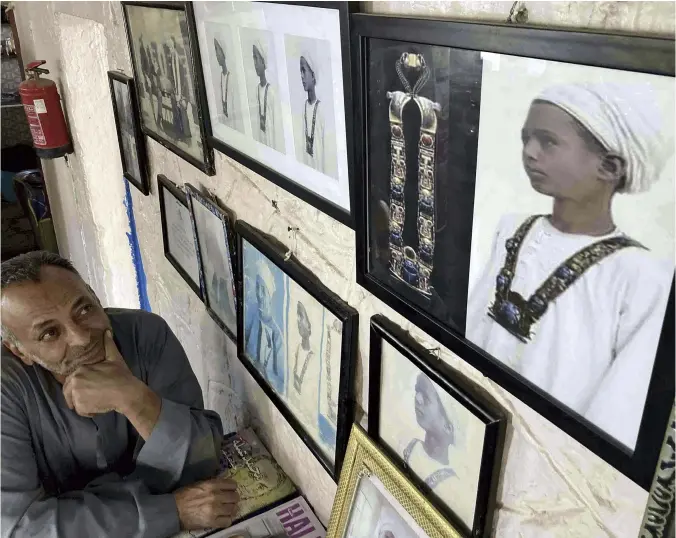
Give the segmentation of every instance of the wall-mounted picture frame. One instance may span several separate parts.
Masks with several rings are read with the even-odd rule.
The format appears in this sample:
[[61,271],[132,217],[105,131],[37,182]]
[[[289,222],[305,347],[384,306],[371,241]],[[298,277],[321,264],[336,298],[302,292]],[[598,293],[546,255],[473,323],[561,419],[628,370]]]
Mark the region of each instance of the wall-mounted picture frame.
[[235,227],[238,247],[238,302],[241,306],[238,312],[238,355],[243,364],[333,479],[338,479],[354,415],[354,371],[357,358],[358,313],[327,287],[298,261],[280,242],[238,219]]
[[108,76],[116,128],[124,177],[146,196],[150,193],[147,156],[144,136],[140,128],[139,111],[135,90],[134,79],[118,71],[108,71]]
[[235,219],[233,214],[192,185],[186,183],[186,191],[191,218],[194,240],[199,259],[200,288],[206,308],[212,318],[233,342],[237,342],[237,283],[235,274],[236,260],[233,225]]
[[416,341],[405,331],[382,315],[371,317],[369,365],[369,400],[368,433],[404,471],[408,477],[464,535],[481,538],[490,536],[491,532],[507,422],[505,414],[494,401]]
[[443,517],[416,486],[401,472],[393,462],[356,423],[352,429],[342,471],[330,517],[326,538],[376,537],[381,538],[460,538],[465,536]]
[[207,133],[210,127],[207,104],[202,80],[200,55],[194,25],[191,2],[142,2],[122,1],[127,36],[135,78],[141,115],[141,125],[143,132],[209,176],[215,174],[213,150],[207,144]]
[[356,10],[356,4],[349,2],[211,2],[193,2],[197,32],[202,53],[202,70],[209,108],[210,122],[209,141],[213,147],[345,225],[352,227],[353,164],[352,123],[351,77],[349,28],[350,14]]
[[674,398],[674,173],[673,156],[674,108],[674,40],[357,14],[352,17],[356,109],[357,185],[357,224],[365,233],[357,235],[357,282],[644,488],[649,488],[661,444],[662,431]]
[[200,262],[195,239],[190,209],[186,192],[160,173],[157,178],[164,253],[166,258],[200,299],[205,300],[200,285]]

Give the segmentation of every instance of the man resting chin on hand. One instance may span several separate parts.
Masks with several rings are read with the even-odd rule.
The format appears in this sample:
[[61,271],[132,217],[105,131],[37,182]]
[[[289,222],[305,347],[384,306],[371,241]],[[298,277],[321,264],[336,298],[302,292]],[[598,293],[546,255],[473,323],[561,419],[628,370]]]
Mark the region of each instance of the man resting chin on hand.
[[238,496],[234,482],[213,477],[218,473],[222,428],[218,414],[204,409],[201,389],[180,344],[162,317],[141,311],[103,308],[91,288],[84,282],[69,261],[48,252],[32,252],[4,262],[1,269],[2,342],[1,413],[1,517],[2,537],[88,538],[95,537],[165,538],[181,530],[229,526],[237,511]]

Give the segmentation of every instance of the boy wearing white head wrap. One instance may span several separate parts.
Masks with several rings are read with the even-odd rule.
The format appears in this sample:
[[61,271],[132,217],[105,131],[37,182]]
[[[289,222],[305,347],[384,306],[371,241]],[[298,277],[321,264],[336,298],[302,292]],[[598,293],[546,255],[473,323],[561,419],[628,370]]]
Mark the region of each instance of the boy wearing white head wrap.
[[325,128],[324,107],[317,95],[317,85],[320,79],[320,66],[315,60],[311,51],[306,49],[301,52],[299,60],[300,78],[304,91],[307,92],[307,98],[304,102],[301,121],[296,123],[296,153],[299,161],[323,173],[327,173],[325,146]]
[[267,78],[267,71],[272,53],[268,49],[268,43],[261,39],[256,39],[252,46],[252,58],[255,72],[257,77],[255,92],[255,103],[250,112],[253,135],[254,139],[280,152],[284,152],[284,144],[278,123],[279,111],[279,105],[275,87]]
[[569,84],[546,89],[533,101],[522,130],[522,160],[533,189],[554,199],[552,214],[521,218],[510,216],[503,218],[498,228],[488,264],[469,297],[466,335],[470,340],[630,448],[634,449],[673,274],[673,263],[657,261],[645,247],[616,229],[611,210],[614,194],[646,191],[657,179],[673,147],[661,134],[660,114],[650,88],[644,85]]

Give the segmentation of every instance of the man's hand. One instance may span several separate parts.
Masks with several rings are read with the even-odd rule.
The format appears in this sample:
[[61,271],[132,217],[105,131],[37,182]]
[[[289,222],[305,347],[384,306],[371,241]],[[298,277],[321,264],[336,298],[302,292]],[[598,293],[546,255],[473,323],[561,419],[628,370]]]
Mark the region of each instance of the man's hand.
[[104,334],[105,357],[101,362],[81,367],[67,377],[63,385],[63,393],[68,407],[80,415],[88,417],[115,410],[119,410],[125,398],[125,394],[132,385],[137,381],[120,354],[109,330]]
[[237,513],[239,496],[236,490],[236,483],[230,479],[216,478],[179,489],[173,493],[176,502],[180,524],[182,530],[195,530],[209,528],[222,528],[230,526]]

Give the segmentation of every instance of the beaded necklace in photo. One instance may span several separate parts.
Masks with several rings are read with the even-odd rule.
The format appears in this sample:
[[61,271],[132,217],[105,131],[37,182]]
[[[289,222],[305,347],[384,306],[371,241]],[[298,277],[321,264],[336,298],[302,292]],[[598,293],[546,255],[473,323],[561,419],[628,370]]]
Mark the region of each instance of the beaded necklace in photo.
[[308,100],[304,106],[303,120],[305,135],[306,147],[306,151],[310,156],[314,156],[314,147],[315,133],[317,110],[320,100],[316,99],[313,110],[312,119],[312,124],[310,134],[308,133],[307,116],[307,105],[309,102]]
[[295,354],[294,371],[293,369],[294,377],[294,387],[296,391],[300,393],[302,388],[302,384],[304,380],[305,375],[311,359],[314,355],[312,350],[307,351],[307,353],[303,363],[300,375],[298,375],[298,365],[299,353],[303,346],[299,344],[296,350]]
[[258,110],[260,130],[263,132],[266,132],[267,106],[268,91],[270,84],[266,82],[264,93],[263,107],[261,110],[260,89],[260,85],[257,86],[257,94]]
[[[230,71],[222,75],[221,82],[221,92],[223,109],[225,117],[229,117],[228,110],[228,105],[227,100],[229,83],[229,79]],[[225,89],[223,86],[223,77],[225,80]]]
[[332,332],[340,333],[341,329],[340,323],[337,322],[332,325],[327,325],[326,329],[327,331],[326,343],[324,357],[324,364],[326,365],[327,379],[327,405],[329,412],[328,418],[335,423],[337,423],[337,405],[332,393],[332,379],[331,356],[331,338]]
[[[441,105],[417,94],[430,78],[430,68],[421,54],[403,53],[396,63],[395,68],[405,91],[391,91],[386,94],[389,101],[389,118],[391,138],[390,198],[389,202],[390,216],[389,225],[390,271],[392,275],[426,297],[431,297],[432,289],[430,282],[433,269],[435,236],[435,142],[437,127],[437,115],[441,110]],[[418,242],[417,250],[405,244],[403,238],[406,206],[404,197],[406,178],[406,153],[403,118],[403,109],[411,100],[419,107],[421,122],[418,146],[418,216],[417,220]],[[411,70],[417,70],[421,73],[412,88],[403,71],[404,67]]]

